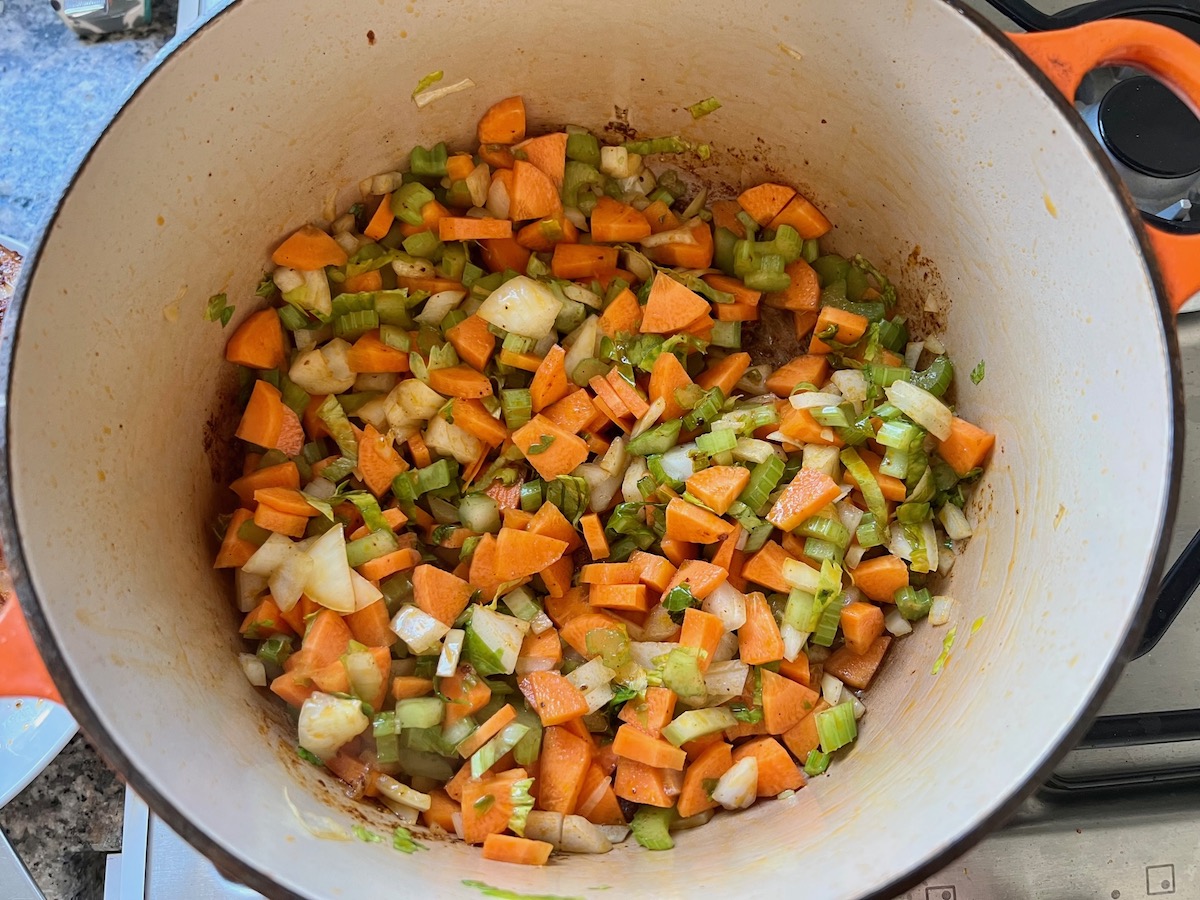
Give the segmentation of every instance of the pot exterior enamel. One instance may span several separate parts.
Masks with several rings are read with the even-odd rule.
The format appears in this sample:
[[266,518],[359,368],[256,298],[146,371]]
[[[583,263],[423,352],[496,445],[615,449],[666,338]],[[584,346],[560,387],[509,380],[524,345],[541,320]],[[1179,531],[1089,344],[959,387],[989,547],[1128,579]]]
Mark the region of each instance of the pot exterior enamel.
[[[1158,573],[1173,502],[1177,356],[1130,208],[1094,147],[1015,50],[973,17],[937,0],[808,0],[802,3],[682,4],[449,1],[411,6],[367,0],[258,0],[236,4],[170,55],[130,99],[79,171],[29,268],[8,334],[5,540],[23,602],[50,667],[77,719],[156,811],[228,871],[266,893],[321,898],[392,895],[475,896],[467,878],[530,894],[693,896],[698,889],[743,896],[888,896],[993,824],[1078,727],[1108,682]],[[918,334],[936,330],[959,366],[957,403],[965,416],[998,434],[997,451],[968,511],[978,530],[943,590],[956,598],[954,647],[944,671],[930,674],[949,628],[923,628],[897,644],[868,705],[859,743],[798,794],[681,834],[672,853],[646,853],[630,841],[607,856],[574,856],[539,870],[484,862],[477,849],[439,840],[412,857],[375,844],[318,840],[303,830],[285,802],[387,833],[390,818],[344,800],[338,784],[294,756],[295,729],[275,699],[249,687],[237,664],[237,620],[228,573],[212,571],[212,525],[228,480],[234,374],[221,357],[230,330],[202,319],[209,294],[226,290],[240,320],[256,306],[254,289],[280,234],[356,199],[358,179],[402,164],[411,145],[473,137],[473,122],[493,101],[523,93],[534,126],[627,122],[644,135],[676,134],[713,144],[712,162],[695,172],[733,190],[769,175],[802,186],[836,224],[831,243],[896,273]],[[420,111],[407,98],[420,78],[436,68],[477,85]],[[723,108],[693,123],[684,106],[715,94]],[[976,387],[965,375],[982,359],[987,377]]]

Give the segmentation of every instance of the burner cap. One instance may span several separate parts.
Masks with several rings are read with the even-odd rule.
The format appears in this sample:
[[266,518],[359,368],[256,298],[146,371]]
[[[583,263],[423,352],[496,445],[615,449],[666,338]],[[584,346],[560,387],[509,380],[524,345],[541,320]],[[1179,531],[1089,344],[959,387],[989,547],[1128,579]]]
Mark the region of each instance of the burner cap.
[[1151,77],[1140,75],[1119,82],[1108,91],[1099,104],[1098,115],[1100,136],[1111,152],[1126,165],[1149,176],[1167,179],[1185,177],[1200,172],[1200,120],[1167,88]]

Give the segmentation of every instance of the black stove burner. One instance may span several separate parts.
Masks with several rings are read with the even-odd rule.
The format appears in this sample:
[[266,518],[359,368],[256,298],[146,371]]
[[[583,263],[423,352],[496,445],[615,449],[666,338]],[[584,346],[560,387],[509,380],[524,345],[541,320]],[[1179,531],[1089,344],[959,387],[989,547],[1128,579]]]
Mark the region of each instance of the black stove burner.
[[1131,168],[1150,176],[1163,179],[1176,179],[1200,173],[1200,122],[1177,96],[1153,77],[1142,75],[1120,81],[1108,90],[1099,104],[1098,117],[1100,136],[1111,153]]

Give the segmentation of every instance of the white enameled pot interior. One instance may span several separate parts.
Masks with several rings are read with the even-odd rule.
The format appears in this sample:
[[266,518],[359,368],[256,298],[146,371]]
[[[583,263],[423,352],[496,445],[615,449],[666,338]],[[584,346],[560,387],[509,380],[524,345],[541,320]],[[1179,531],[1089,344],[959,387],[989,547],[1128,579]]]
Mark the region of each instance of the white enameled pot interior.
[[[28,282],[12,367],[9,406],[11,489],[33,605],[76,713],[167,819],[235,870],[260,873],[302,896],[470,895],[465,878],[532,893],[606,896],[600,889],[692,897],[697,887],[744,896],[854,897],[885,888],[964,838],[1026,782],[1090,702],[1135,618],[1168,504],[1173,394],[1159,306],[1127,212],[1080,135],[1008,51],[957,10],[936,0],[806,0],[800,3],[549,3],[256,0],[235,5],[162,64],[101,139],[64,200]],[[353,821],[337,787],[293,759],[294,734],[274,699],[248,686],[237,664],[236,620],[227,573],[212,571],[212,521],[222,489],[213,433],[228,434],[231,373],[221,357],[228,331],[201,318],[209,294],[224,290],[245,316],[275,240],[321,212],[332,190],[344,209],[361,177],[397,166],[414,143],[472,139],[476,118],[493,101],[522,92],[535,127],[576,123],[599,129],[619,115],[646,135],[679,133],[714,145],[712,165],[697,172],[727,186],[746,186],[770,174],[803,187],[837,224],[830,245],[864,253],[898,278],[920,321],[937,323],[961,370],[958,401],[965,415],[999,434],[997,451],[972,507],[979,531],[943,589],[956,597],[957,641],[944,672],[930,674],[947,629],[923,628],[897,645],[868,701],[859,744],[801,792],[680,835],[674,852],[649,854],[630,842],[607,856],[567,858],[539,871],[482,861],[478,849],[444,842],[410,858],[381,845],[316,840],[300,828],[283,800],[286,787],[301,806]],[[434,68],[478,86],[418,112],[408,94]],[[696,123],[682,107],[713,94],[724,106]],[[976,387],[964,375],[982,359],[988,374]]]

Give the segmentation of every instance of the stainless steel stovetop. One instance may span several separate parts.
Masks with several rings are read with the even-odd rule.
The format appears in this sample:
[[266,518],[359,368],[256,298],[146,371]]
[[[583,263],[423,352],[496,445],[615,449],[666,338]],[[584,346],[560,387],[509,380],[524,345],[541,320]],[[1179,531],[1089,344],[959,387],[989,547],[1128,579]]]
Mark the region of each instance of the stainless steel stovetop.
[[[1151,651],[1130,663],[1101,712],[1097,727],[1067,756],[1047,785],[1020,808],[1011,821],[954,863],[902,896],[906,900],[1081,900],[1117,900],[1169,896],[1200,900],[1200,674],[1200,603],[1190,603],[1181,612]],[[258,897],[257,893],[225,880],[130,792],[126,800],[123,853],[111,861],[105,900],[153,900],[184,897],[194,900]],[[1180,503],[1170,551],[1173,562],[1200,530],[1200,312],[1182,315],[1178,324],[1188,412]],[[180,30],[225,4],[226,0],[180,0]],[[966,0],[1006,29],[1013,25],[980,0]],[[1051,13],[1077,5],[1073,0],[1042,0],[1037,7]]]

